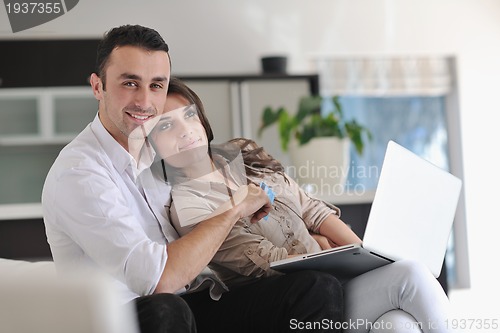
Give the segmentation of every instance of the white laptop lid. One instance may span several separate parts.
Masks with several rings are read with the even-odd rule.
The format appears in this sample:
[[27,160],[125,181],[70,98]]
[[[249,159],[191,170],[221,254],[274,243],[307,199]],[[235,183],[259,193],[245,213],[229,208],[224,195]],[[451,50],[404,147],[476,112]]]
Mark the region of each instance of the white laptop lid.
[[427,265],[433,274],[438,277],[441,271],[449,236],[453,222],[462,184],[461,180],[418,156],[394,142],[390,141],[387,148],[376,192],[363,239],[363,247],[395,260],[406,258],[417,260]]

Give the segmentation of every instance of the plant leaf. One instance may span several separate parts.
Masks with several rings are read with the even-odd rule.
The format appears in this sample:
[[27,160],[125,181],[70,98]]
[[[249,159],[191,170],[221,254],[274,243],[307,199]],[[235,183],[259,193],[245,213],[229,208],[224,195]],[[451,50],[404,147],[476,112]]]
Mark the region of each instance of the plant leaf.
[[321,111],[321,104],[322,98],[319,96],[308,96],[300,98],[299,107],[296,117],[296,118],[299,123],[301,122],[307,117],[313,114],[319,114]]
[[281,113],[286,112],[286,110],[282,107],[281,107],[275,111],[274,112],[272,108],[268,106],[264,109],[261,120],[261,124],[258,130],[258,136],[261,137],[263,130],[277,122],[279,118]]
[[295,118],[290,117],[290,115],[286,112],[281,112],[279,116],[279,131],[281,142],[281,144],[282,150],[286,152],[288,149],[288,145],[290,138],[291,133],[293,128],[294,128],[294,124]]

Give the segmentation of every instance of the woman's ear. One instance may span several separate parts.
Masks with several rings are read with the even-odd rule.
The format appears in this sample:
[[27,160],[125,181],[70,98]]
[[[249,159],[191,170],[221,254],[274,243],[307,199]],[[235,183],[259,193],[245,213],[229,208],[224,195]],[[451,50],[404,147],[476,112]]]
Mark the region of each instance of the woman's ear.
[[96,73],[92,73],[90,77],[90,82],[93,94],[94,94],[95,98],[99,101],[103,99],[103,83],[101,79]]

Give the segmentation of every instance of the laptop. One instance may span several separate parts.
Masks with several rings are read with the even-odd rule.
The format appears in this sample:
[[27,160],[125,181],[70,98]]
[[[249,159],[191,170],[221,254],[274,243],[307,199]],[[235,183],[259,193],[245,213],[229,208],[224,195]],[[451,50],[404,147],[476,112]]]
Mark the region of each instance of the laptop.
[[371,270],[401,259],[410,259],[419,261],[426,265],[436,278],[440,275],[462,185],[462,181],[453,175],[439,168],[393,141],[389,141],[387,148],[375,195],[369,216],[362,244],[351,244],[314,253],[307,254],[272,262],[270,268],[284,273],[307,269],[326,271],[335,275],[342,280],[347,280]]

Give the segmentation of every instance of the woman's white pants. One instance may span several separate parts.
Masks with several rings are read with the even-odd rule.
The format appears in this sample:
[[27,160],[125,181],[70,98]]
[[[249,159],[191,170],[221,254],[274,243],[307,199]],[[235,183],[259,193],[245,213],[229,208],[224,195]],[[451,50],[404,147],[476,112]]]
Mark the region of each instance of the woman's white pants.
[[447,329],[447,319],[450,319],[449,301],[441,286],[436,279],[425,266],[414,261],[402,260],[376,269],[359,276],[346,283],[344,287],[345,301],[345,311],[346,319],[344,332],[419,332],[430,333],[453,332]]

